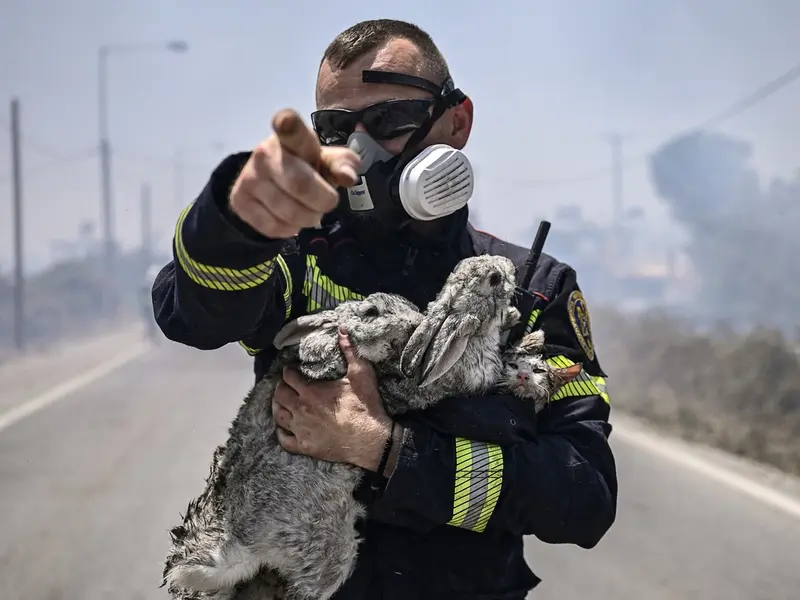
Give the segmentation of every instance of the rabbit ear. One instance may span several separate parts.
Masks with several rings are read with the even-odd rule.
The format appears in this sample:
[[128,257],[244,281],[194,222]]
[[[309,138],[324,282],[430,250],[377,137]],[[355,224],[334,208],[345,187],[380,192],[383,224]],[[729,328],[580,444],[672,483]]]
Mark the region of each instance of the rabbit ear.
[[420,387],[425,387],[433,383],[449,371],[465,352],[470,336],[480,328],[480,321],[473,315],[460,316],[448,315],[437,328],[433,323],[424,322],[417,328],[405,350],[401,359],[401,367],[406,374],[417,371],[421,371],[421,378]]
[[286,347],[299,344],[305,336],[327,325],[331,325],[333,322],[330,314],[327,312],[302,316],[284,325],[275,337],[273,344],[279,350]]
[[409,339],[401,355],[401,372],[407,377],[412,377],[415,372],[417,372],[428,349],[434,337],[438,332],[443,324],[444,320],[440,320],[434,321],[434,318],[426,316],[416,328]]

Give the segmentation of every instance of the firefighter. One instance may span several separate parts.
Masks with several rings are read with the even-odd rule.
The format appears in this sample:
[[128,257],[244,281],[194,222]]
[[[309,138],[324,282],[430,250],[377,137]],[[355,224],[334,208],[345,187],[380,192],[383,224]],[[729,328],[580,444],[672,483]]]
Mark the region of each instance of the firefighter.
[[[482,253],[506,255],[521,268],[528,251],[476,230],[469,224],[467,204],[473,189],[472,170],[463,152],[473,121],[473,102],[454,85],[446,61],[427,33],[410,23],[385,19],[360,22],[338,35],[325,51],[319,70],[311,129],[292,110],[280,111],[273,120],[274,134],[251,151],[231,155],[220,163],[197,199],[180,216],[174,237],[172,261],[160,272],[151,293],[158,324],[168,339],[200,349],[214,349],[236,341],[253,357],[256,378],[264,374],[274,357],[273,337],[288,320],[378,291],[400,294],[424,309],[460,259]],[[393,423],[382,407],[372,366],[357,358],[344,332],[339,341],[349,364],[346,377],[334,382],[309,382],[288,369],[272,403],[281,444],[287,451],[361,467],[373,474],[356,493],[369,509],[359,528],[363,541],[355,570],[335,596],[336,600],[522,599],[540,582],[523,557],[523,536],[532,535],[547,543],[595,547],[615,520],[617,496],[616,464],[608,442],[610,404],[593,340],[587,304],[571,267],[543,254],[529,288],[537,299],[529,326],[545,331],[550,359],[562,366],[581,362],[585,373],[562,389],[548,408],[536,415],[527,403],[506,396],[450,399],[428,411],[407,415]]]

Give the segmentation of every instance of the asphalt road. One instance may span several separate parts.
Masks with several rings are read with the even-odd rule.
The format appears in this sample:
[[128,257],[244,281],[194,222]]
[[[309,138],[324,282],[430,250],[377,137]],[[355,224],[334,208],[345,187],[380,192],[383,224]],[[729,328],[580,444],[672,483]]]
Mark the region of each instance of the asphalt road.
[[[250,360],[237,348],[204,353],[170,345],[147,353],[117,371],[0,430],[0,600],[166,600],[167,594],[158,588],[169,527],[174,524],[189,498],[201,488],[213,446],[225,437],[227,426],[251,380]],[[592,551],[529,541],[529,563],[544,581],[531,597],[544,600],[658,600],[662,599],[793,600],[800,598],[800,520],[618,438],[613,441],[618,460],[621,488],[618,521],[604,540]],[[0,373],[0,393],[5,407],[26,401],[18,386],[10,386],[15,374]]]

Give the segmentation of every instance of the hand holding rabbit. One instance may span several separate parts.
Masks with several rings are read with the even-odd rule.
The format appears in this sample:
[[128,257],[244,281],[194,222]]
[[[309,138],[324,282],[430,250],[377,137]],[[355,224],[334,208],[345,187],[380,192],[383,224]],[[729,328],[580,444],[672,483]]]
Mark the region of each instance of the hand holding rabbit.
[[378,388],[378,380],[373,365],[358,356],[348,336],[340,330],[339,344],[347,362],[347,371],[344,378],[332,381],[309,381],[296,370],[289,368],[284,369],[284,379],[278,384],[273,397],[273,414],[278,427],[278,441],[286,451],[332,462],[351,464],[372,471],[377,470],[385,443],[391,433],[392,422],[383,405]]

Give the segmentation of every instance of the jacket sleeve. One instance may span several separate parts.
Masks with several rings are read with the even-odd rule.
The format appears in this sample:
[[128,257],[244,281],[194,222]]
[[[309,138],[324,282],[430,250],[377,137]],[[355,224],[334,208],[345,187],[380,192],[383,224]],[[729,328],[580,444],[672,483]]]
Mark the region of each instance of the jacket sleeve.
[[228,209],[228,193],[249,156],[249,152],[229,156],[215,170],[199,197],[180,214],[173,240],[173,260],[162,269],[154,282],[151,295],[155,318],[164,335],[171,340],[200,349],[215,349],[231,342],[240,342],[251,354],[270,343],[291,311],[291,275],[282,253],[288,245],[285,240],[271,240],[258,234]]
[[614,457],[608,442],[610,410],[604,375],[594,354],[587,308],[572,269],[567,269],[557,294],[541,313],[535,326],[545,331],[550,363],[561,366],[582,362],[585,372],[564,387],[537,416],[529,403],[510,396],[447,399],[423,417],[408,416],[403,444],[396,469],[370,507],[371,518],[422,531],[445,525],[489,534],[496,532],[535,536],[547,543],[567,543],[590,549],[598,543],[616,519],[617,479]]

